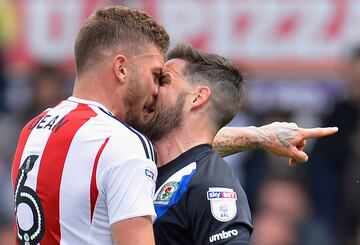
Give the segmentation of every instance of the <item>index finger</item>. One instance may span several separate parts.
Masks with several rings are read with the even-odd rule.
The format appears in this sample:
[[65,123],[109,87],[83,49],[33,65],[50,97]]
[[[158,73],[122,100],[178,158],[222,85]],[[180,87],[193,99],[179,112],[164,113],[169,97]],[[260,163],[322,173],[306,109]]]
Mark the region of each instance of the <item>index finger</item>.
[[337,132],[338,130],[338,128],[336,127],[327,127],[323,128],[320,127],[316,128],[302,129],[302,134],[304,138],[304,139],[321,137],[331,135]]

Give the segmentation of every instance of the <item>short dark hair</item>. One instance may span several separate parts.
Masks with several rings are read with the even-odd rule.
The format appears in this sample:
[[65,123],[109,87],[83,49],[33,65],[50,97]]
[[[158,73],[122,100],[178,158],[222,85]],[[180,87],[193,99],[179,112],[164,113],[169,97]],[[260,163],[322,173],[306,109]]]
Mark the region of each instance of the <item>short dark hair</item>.
[[120,47],[124,48],[130,52],[141,52],[141,48],[148,43],[154,44],[157,48],[165,54],[169,45],[169,36],[165,29],[160,25],[150,16],[146,13],[142,11],[118,5],[101,8],[91,14],[81,28],[77,37],[75,44],[75,57],[77,72],[80,73],[89,65],[97,61],[103,50],[110,50],[115,47]]
[[212,117],[218,129],[224,126],[233,119],[233,117],[240,111],[240,99],[242,95],[244,80],[243,74],[235,64],[227,58],[214,54],[206,53],[199,51],[188,44],[179,43],[168,53],[166,58],[167,60],[176,58],[184,60],[187,62],[184,69],[183,74],[189,78],[189,82],[196,84],[206,82],[210,87],[212,95],[210,99],[213,108]]

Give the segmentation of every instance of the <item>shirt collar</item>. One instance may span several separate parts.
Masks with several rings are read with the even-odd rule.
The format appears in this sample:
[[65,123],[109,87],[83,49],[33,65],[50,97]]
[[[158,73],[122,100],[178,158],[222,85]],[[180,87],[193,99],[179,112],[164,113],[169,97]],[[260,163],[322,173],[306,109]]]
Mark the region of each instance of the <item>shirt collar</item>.
[[108,113],[114,116],[114,114],[103,105],[101,103],[94,101],[82,99],[72,96],[71,96],[66,100],[70,101],[83,104],[93,105],[98,107],[102,109]]

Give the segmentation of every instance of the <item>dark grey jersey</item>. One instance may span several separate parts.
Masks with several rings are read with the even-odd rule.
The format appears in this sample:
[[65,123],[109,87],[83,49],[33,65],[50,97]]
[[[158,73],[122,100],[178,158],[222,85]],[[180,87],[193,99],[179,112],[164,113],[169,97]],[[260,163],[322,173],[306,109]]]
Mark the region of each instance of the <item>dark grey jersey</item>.
[[250,244],[250,235],[252,231],[252,227],[251,216],[246,196],[239,182],[231,169],[218,153],[212,150],[212,145],[199,145],[184,153],[174,160],[158,169],[157,188],[155,196],[155,208],[157,215],[154,226],[156,244],[162,245],[213,244]]

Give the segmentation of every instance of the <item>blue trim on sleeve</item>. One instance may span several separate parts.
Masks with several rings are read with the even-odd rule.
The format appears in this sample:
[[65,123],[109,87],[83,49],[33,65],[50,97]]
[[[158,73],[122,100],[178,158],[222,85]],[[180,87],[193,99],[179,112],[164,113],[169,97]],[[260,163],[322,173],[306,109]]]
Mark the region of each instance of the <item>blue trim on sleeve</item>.
[[157,215],[157,219],[163,216],[171,206],[178,203],[184,193],[187,191],[189,183],[192,177],[195,173],[196,169],[193,169],[191,173],[188,175],[183,176],[181,180],[180,179],[179,187],[175,194],[171,197],[169,202],[167,205],[159,204],[155,204],[155,210]]

